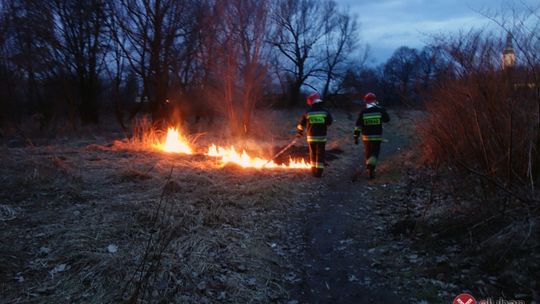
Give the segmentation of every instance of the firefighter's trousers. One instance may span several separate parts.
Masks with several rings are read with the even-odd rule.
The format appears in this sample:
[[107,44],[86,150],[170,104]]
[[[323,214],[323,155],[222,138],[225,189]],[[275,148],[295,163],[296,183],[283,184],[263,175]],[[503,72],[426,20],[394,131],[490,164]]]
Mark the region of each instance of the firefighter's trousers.
[[313,176],[317,177],[321,177],[324,169],[325,153],[325,142],[308,142],[311,167],[312,172]]
[[381,143],[381,141],[363,141],[364,149],[364,155],[366,167],[369,170],[373,171],[378,161]]

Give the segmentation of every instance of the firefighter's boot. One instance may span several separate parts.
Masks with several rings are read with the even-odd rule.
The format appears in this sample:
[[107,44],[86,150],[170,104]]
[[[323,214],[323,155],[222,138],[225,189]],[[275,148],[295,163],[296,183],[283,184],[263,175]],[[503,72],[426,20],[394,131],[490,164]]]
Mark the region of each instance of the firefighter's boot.
[[377,157],[373,156],[371,156],[367,159],[366,163],[367,173],[369,179],[371,179],[375,178],[375,167],[377,163]]
[[366,175],[369,180],[370,178],[370,180],[375,178],[375,167],[374,165],[370,165],[368,164],[367,166]]

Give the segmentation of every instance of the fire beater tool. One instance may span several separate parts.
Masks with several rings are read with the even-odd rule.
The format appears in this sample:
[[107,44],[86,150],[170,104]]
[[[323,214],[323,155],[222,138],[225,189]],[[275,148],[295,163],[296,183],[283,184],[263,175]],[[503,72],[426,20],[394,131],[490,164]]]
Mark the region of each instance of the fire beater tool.
[[295,144],[298,139],[298,138],[295,137],[291,142],[276,154],[263,165],[264,168],[269,162],[274,161],[274,160],[285,152],[289,149]]

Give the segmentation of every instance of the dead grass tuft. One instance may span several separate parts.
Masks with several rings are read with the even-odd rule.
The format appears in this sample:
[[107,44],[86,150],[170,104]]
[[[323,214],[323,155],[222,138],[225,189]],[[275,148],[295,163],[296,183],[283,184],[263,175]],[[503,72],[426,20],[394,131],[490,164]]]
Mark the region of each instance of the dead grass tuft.
[[179,193],[182,191],[182,187],[176,182],[172,181],[168,181],[163,188],[163,190],[166,194],[170,194]]
[[131,168],[121,172],[120,177],[120,181],[125,182],[135,182],[144,181],[152,178],[152,177],[149,173],[138,170]]
[[15,219],[17,217],[17,213],[18,213],[16,209],[12,207],[6,205],[0,204],[0,221],[7,221]]
[[111,148],[106,146],[95,144],[91,144],[86,146],[85,150],[90,151],[95,151],[99,152],[110,151],[111,149]]

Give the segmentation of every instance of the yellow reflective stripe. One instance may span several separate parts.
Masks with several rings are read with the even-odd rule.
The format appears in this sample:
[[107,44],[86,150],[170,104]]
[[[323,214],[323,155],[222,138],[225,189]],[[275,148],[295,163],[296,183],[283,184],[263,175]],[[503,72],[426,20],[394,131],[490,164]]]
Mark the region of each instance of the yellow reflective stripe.
[[364,115],[363,113],[363,118],[374,118],[376,117],[381,118],[382,116],[382,114],[380,113],[365,113]]
[[380,113],[365,113],[367,114],[363,114],[363,117],[364,125],[377,125],[381,124],[381,120],[382,116]]
[[321,169],[325,168],[324,167],[324,163],[320,162],[314,162],[316,163],[311,163],[311,167]]
[[380,135],[362,135],[362,140],[365,141],[382,141],[382,136]]
[[366,160],[366,164],[369,165],[374,165],[374,167],[377,163],[377,158],[374,156],[372,156]]
[[308,113],[306,116],[308,119],[312,117],[319,117],[326,118],[327,116],[327,114],[325,113]]
[[309,113],[307,116],[308,121],[312,124],[321,124],[325,123],[326,117],[327,119],[327,114],[325,113],[319,114],[315,114]]
[[307,141],[310,142],[326,142],[327,140],[326,136],[307,136]]

